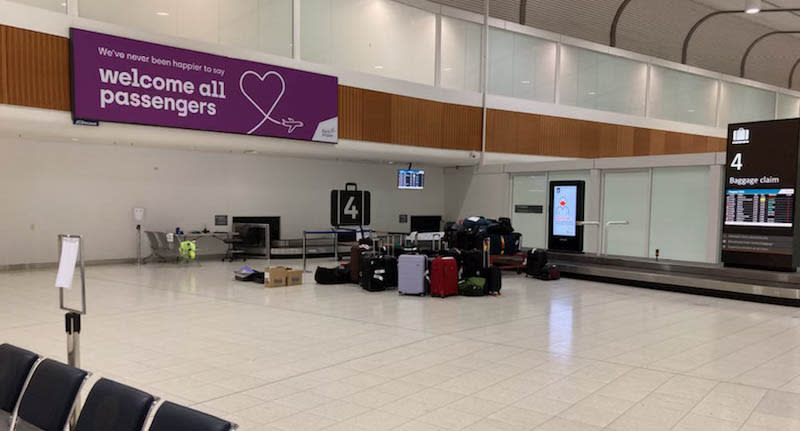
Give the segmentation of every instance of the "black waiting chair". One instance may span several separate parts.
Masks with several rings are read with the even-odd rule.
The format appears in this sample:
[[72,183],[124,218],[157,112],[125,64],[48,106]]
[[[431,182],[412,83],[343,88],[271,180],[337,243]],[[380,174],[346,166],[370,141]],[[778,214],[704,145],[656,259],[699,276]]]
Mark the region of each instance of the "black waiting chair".
[[24,386],[32,369],[39,357],[36,353],[7,344],[2,344],[0,347],[0,429],[8,429],[11,419]]
[[122,384],[106,379],[100,379],[92,388],[81,411],[74,431],[141,431],[151,407],[156,400],[152,395]]
[[16,431],[63,431],[74,407],[77,396],[88,375],[87,372],[50,359],[44,359],[35,370],[20,400],[16,421]]
[[234,430],[238,427],[229,422],[193,409],[178,405],[167,401],[163,403],[156,413],[149,430],[150,431],[228,431]]

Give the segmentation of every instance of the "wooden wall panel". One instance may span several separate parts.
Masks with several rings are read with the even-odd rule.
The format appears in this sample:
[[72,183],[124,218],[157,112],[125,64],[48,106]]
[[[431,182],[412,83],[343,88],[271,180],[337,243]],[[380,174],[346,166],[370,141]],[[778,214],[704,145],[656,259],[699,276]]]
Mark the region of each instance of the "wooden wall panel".
[[597,151],[596,153],[598,157],[619,157],[619,155],[624,153],[624,148],[620,146],[620,142],[619,138],[620,130],[616,125],[600,123],[599,126],[599,141]]
[[[492,152],[589,158],[691,153],[725,151],[725,139],[533,114],[489,109],[487,116],[487,150]],[[446,103],[345,86],[339,86],[339,132],[340,138],[435,148],[479,151],[481,147],[482,123],[482,108]],[[68,39],[27,30],[0,25],[0,103],[70,111],[69,51]]]
[[426,100],[392,95],[391,102],[391,138],[390,142],[402,145],[419,146],[441,148],[442,142],[442,133],[443,103]]
[[726,138],[707,137],[708,143],[708,151],[718,152],[722,152],[726,151],[727,146],[727,142]]
[[6,35],[8,30],[7,26],[0,26],[0,104],[8,104],[7,96],[8,92],[7,56],[7,39]]
[[363,103],[361,135],[363,140],[375,142],[391,142],[391,132],[392,113],[391,94],[366,90],[362,92]]
[[615,151],[603,157],[628,157],[634,155],[635,141],[635,128],[631,127],[617,127],[616,146]]
[[455,149],[475,151],[481,151],[482,127],[482,109],[474,107],[454,104],[443,104],[442,121],[441,149]]
[[601,124],[587,121],[578,122],[580,133],[579,141],[577,149],[579,156],[577,157],[597,157],[600,151],[601,146]]
[[68,39],[27,30],[5,26],[3,33],[2,44],[0,48],[3,63],[2,84],[5,103],[17,105],[70,111],[69,50]]
[[505,111],[487,110],[487,130],[486,143],[487,151],[505,153],[519,153],[517,144],[519,139],[518,130],[518,123],[519,115],[513,115],[516,113],[509,113],[509,116]]
[[517,125],[518,135],[518,142],[516,146],[517,153],[528,154],[542,154],[542,133],[541,116],[535,116],[531,117],[530,114],[521,113],[517,113],[518,121]]
[[348,139],[361,140],[362,136],[363,112],[363,99],[362,94],[363,90],[353,87],[339,86],[338,92],[339,96],[338,105],[339,106],[338,121],[339,135],[343,137],[348,137]]
[[480,150],[482,120],[480,108],[445,103],[344,86],[340,86],[339,117],[341,138],[403,145],[465,150]]
[[525,154],[588,158],[641,156],[725,151],[725,139],[658,130],[533,114],[490,109],[487,116],[487,150],[492,151]]

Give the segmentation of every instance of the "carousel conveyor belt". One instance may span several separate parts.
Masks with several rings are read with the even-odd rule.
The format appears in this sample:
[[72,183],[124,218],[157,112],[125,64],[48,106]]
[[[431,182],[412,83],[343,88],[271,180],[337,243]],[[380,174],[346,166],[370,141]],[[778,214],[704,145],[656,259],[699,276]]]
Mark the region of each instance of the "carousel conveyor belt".
[[725,267],[720,264],[709,264],[634,258],[563,253],[549,251],[549,261],[559,266],[562,274],[567,277],[586,279],[690,293],[788,305],[800,306],[800,274],[792,272],[781,272],[751,269]]

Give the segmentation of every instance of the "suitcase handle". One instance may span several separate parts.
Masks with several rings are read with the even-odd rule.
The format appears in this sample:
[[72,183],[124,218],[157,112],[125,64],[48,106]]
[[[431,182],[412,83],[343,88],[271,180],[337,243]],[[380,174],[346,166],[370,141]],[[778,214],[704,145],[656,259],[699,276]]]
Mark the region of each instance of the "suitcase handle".
[[483,268],[489,268],[491,261],[490,255],[491,245],[491,240],[489,237],[485,237],[483,242],[482,253],[482,264]]
[[345,190],[350,190],[351,185],[352,186],[352,190],[356,191],[358,190],[357,185],[356,183],[348,182],[345,186]]
[[442,247],[442,238],[440,234],[436,233],[432,235],[433,242],[432,247],[433,245],[433,250],[437,252],[441,251]]

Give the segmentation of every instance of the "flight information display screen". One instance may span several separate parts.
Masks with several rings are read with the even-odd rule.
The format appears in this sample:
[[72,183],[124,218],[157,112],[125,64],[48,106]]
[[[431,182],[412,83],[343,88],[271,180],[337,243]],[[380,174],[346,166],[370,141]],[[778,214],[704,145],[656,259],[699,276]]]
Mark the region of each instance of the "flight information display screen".
[[564,186],[556,186],[554,190],[553,199],[553,234],[557,236],[563,236],[572,237],[576,236],[577,220],[577,203],[578,187],[574,185],[566,185]]
[[795,227],[799,222],[795,199],[798,182],[800,135],[800,119],[789,119],[735,124],[729,124],[723,195],[723,225],[721,241],[721,258],[725,265],[756,267],[762,269],[793,270],[800,265],[800,230]]
[[795,189],[728,189],[726,193],[725,212],[725,226],[776,227],[792,227],[794,218],[794,209]]
[[398,170],[398,189],[409,189],[422,190],[424,187],[424,170]]

